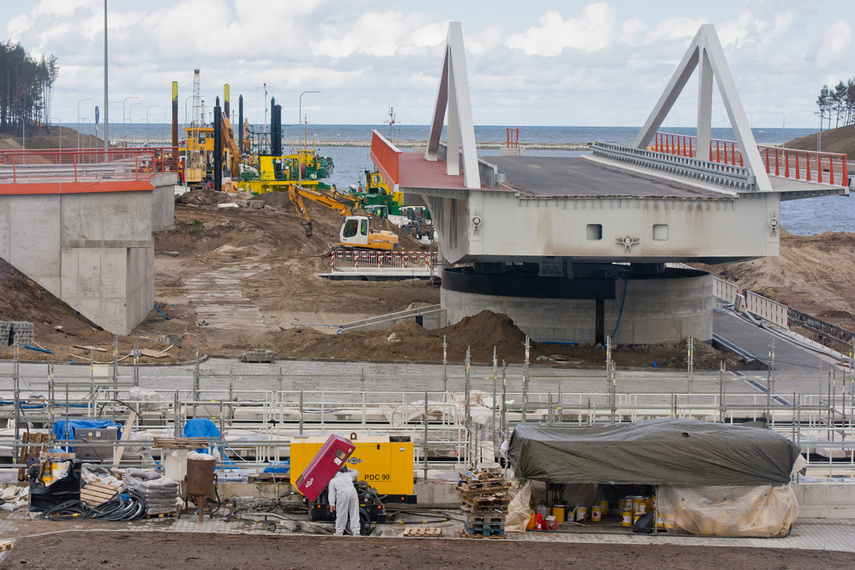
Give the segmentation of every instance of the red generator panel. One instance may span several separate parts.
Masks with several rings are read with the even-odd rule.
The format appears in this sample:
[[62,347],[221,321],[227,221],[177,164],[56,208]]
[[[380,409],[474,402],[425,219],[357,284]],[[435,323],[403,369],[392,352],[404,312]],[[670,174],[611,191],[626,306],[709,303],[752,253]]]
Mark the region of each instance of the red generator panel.
[[354,451],[355,445],[348,439],[333,433],[296,480],[296,488],[311,502],[315,501],[323,490]]

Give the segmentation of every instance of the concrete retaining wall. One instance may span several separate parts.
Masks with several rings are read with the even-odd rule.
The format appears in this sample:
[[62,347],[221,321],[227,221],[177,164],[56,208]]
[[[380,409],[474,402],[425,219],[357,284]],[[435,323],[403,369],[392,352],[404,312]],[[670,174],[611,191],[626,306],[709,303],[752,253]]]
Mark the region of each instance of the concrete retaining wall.
[[[124,191],[83,194],[27,195],[0,195],[0,256],[30,278],[104,329],[116,334],[126,335],[147,316],[154,303],[154,247],[152,232],[153,191]],[[161,206],[160,210],[164,216],[167,208]]]

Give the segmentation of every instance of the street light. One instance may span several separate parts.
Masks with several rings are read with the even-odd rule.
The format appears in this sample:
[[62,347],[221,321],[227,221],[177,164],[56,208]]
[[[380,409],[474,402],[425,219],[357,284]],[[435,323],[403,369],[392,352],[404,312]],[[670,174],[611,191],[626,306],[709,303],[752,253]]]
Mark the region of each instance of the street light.
[[[83,117],[82,119],[83,123],[81,124],[85,124],[88,120],[91,126],[92,122],[91,119],[87,118],[88,117]],[[86,137],[90,136],[87,131],[85,134]],[[86,142],[84,138],[84,143]]]
[[156,105],[149,105],[146,110],[147,138],[147,145],[149,141],[150,143],[150,129],[149,114],[149,110],[153,108],[158,108],[158,106]]
[[[311,90],[302,92],[299,97],[298,114],[298,138],[299,136],[299,126],[302,121],[302,96],[306,94],[317,94],[321,91]],[[302,155],[299,149],[298,152],[298,185],[302,185]],[[305,148],[305,140],[303,145]]]
[[125,104],[128,99],[137,99],[140,97],[136,96],[129,96],[124,98],[122,103],[123,107],[123,127],[126,131],[126,127],[124,126],[126,122],[125,117]]
[[[77,122],[78,128],[81,123],[80,118],[80,104],[85,101],[90,101],[93,99],[89,98],[85,98],[78,101],[78,109]],[[80,142],[79,131],[78,129],[77,142],[77,147],[79,150],[80,146]]]
[[[135,102],[128,106],[128,124],[132,124],[132,112],[133,106],[138,105],[143,105],[140,103]],[[128,135],[126,139],[130,140],[130,135]]]
[[52,116],[51,120],[54,121],[58,121],[60,126],[59,127],[59,149],[62,150],[62,123],[60,119]]

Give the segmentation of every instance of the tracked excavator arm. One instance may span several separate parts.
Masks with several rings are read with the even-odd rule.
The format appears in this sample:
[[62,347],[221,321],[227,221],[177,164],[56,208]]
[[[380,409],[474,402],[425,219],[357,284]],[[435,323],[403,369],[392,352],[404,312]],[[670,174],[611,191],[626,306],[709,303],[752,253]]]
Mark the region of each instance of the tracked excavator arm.
[[354,201],[348,197],[334,191],[329,194],[295,185],[289,185],[288,188],[289,199],[294,206],[298,216],[304,228],[307,238],[312,238],[312,223],[304,199],[308,199],[332,209],[336,211],[344,218],[353,215]]

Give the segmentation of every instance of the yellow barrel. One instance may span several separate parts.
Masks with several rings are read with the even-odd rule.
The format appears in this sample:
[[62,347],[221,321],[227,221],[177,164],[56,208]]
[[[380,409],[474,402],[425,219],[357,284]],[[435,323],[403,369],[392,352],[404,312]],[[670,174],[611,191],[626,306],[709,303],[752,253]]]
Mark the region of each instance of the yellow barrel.
[[627,510],[622,512],[622,523],[621,523],[623,527],[631,527],[633,523],[633,515],[631,511]]
[[587,517],[587,507],[576,507],[575,512],[575,518],[577,522],[579,522],[584,521]]
[[599,505],[600,507],[602,516],[604,516],[608,515],[609,507],[609,502],[607,501],[600,501]]
[[591,522],[601,522],[602,512],[601,507],[599,505],[591,507]]
[[643,497],[636,497],[633,503],[634,509],[634,513],[638,515],[644,514],[648,512],[647,505],[647,500]]
[[565,509],[564,505],[555,505],[552,509],[552,514],[555,518],[557,523],[563,523],[565,520]]

